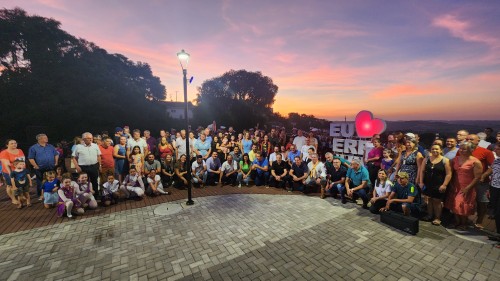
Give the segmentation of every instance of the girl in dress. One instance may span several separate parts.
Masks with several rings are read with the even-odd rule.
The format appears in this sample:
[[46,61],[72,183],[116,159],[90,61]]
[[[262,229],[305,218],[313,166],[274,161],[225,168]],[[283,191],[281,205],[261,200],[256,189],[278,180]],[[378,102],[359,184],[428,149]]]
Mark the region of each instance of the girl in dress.
[[82,207],[86,208],[88,207],[91,209],[95,209],[98,205],[96,200],[94,196],[95,192],[92,187],[92,183],[88,181],[88,176],[85,172],[81,172],[77,180],[77,184],[79,188],[79,192],[78,190],[77,193],[79,199],[82,204]]
[[395,175],[394,164],[395,162],[393,158],[392,157],[392,151],[389,149],[384,149],[383,154],[383,158],[381,162],[381,169],[385,170],[387,173],[388,177],[390,180],[394,180]]
[[43,181],[42,186],[42,196],[44,199],[44,206],[45,208],[49,208],[54,207],[57,203],[59,198],[57,192],[59,188],[60,182],[56,177],[56,173],[53,171],[49,171],[47,172],[46,172],[44,176],[45,176],[46,180]]
[[131,167],[133,165],[135,168],[136,172],[140,175],[142,175],[142,172],[144,164],[144,155],[142,154],[139,146],[134,146],[130,155],[130,159],[129,159]]
[[76,189],[78,189],[78,185],[71,180],[71,176],[68,172],[62,176],[62,181],[61,188],[58,190],[59,200],[57,207],[57,213],[58,217],[63,217],[65,210],[68,218],[72,218],[72,213],[80,215],[84,214],[84,210],[81,206],[81,202],[79,200],[77,196]]
[[133,165],[132,165],[129,170],[129,175],[127,175],[122,183],[122,184],[126,189],[129,193],[128,195],[127,193],[127,198],[131,196],[135,195],[139,198],[137,199],[142,199],[145,193],[144,190],[145,190],[144,183],[141,176],[138,173],[135,166]]

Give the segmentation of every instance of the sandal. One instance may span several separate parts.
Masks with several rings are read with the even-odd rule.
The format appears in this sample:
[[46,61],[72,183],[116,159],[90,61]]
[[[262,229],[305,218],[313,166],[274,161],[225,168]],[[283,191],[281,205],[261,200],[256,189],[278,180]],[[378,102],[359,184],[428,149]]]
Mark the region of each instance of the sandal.
[[436,226],[440,226],[441,225],[441,221],[438,219],[436,219],[432,221],[432,224]]
[[474,227],[479,230],[483,230],[485,228],[480,224],[475,224]]

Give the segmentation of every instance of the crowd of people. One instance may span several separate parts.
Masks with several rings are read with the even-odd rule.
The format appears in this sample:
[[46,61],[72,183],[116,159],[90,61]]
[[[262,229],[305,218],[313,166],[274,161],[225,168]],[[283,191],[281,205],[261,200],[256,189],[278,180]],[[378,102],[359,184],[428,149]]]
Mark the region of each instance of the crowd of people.
[[[72,217],[99,206],[98,199],[103,207],[129,198],[139,200],[146,196],[169,195],[168,187],[183,189],[191,184],[196,188],[229,185],[240,188],[255,185],[302,192],[306,194],[318,193],[321,198],[329,196],[339,199],[343,204],[361,199],[362,207],[376,213],[390,210],[430,221],[435,225],[441,225],[443,212],[453,214],[454,218],[449,222],[460,231],[471,227],[481,229],[486,215],[496,219],[497,233],[500,228],[500,160],[495,156],[500,155],[500,133],[494,136],[490,128],[475,135],[463,130],[445,139],[436,138],[427,150],[420,144],[418,134],[412,133],[394,132],[384,136],[374,135],[364,157],[349,160],[331,152],[331,142],[326,132],[294,130],[289,134],[282,128],[272,128],[268,131],[251,128],[238,134],[232,127],[215,130],[206,127],[191,131],[160,131],[158,138],[153,137],[150,131],[130,130],[127,126],[115,128],[115,135],[83,133],[81,137],[76,137],[72,146],[66,143],[49,144],[46,134],[36,135],[37,142],[29,148],[27,157],[12,139],[7,141],[5,150],[0,153],[1,166],[7,194],[18,209],[31,206],[29,186],[36,186],[36,195],[46,208],[55,207],[59,216]],[[470,225],[469,217],[477,213],[477,220]]]

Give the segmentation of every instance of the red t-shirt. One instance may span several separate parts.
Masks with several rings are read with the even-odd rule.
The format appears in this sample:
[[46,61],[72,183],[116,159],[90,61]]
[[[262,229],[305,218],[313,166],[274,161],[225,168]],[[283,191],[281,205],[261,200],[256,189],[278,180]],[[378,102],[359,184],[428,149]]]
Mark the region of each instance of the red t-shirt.
[[106,148],[99,146],[99,148],[101,152],[101,160],[102,168],[114,168],[114,160],[113,156],[114,148],[113,146],[109,146]]
[[495,159],[493,152],[487,149],[480,147],[478,147],[473,151],[472,156],[473,156],[479,160],[480,160],[483,167],[483,174],[487,169],[488,167],[492,165]]

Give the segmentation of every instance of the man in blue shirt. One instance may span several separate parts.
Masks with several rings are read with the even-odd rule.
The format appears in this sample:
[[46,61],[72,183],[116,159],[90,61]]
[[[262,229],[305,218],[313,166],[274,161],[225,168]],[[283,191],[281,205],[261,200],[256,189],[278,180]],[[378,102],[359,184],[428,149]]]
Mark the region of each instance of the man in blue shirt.
[[209,185],[214,186],[218,180],[220,176],[221,170],[221,166],[222,166],[219,158],[218,157],[218,153],[215,151],[214,153],[213,151],[211,157],[208,158],[206,162],[207,172],[207,179],[206,184]]
[[362,167],[360,160],[354,159],[351,163],[351,168],[348,169],[346,177],[345,186],[345,190],[348,196],[354,201],[358,197],[362,198],[363,204],[362,208],[368,209],[367,204],[369,200],[368,195],[369,185],[371,184],[368,171],[363,165]]
[[257,158],[253,161],[252,170],[253,170],[252,177],[255,181],[255,185],[258,186],[267,185],[267,184],[269,177],[269,166],[267,158],[263,157],[262,153],[258,152],[255,154]]
[[28,155],[28,159],[35,171],[36,176],[37,190],[37,194],[40,198],[41,194],[41,186],[44,173],[48,171],[54,171],[59,159],[59,155],[55,147],[48,143],[48,139],[47,135],[43,133],[36,135],[37,143],[30,147]]
[[295,145],[291,145],[290,148],[290,150],[288,154],[288,160],[290,167],[294,162],[294,158],[298,156],[300,158],[301,151],[297,150]]
[[404,172],[400,172],[396,175],[398,176],[397,182],[394,186],[387,202],[386,207],[381,209],[380,211],[385,211],[389,210],[402,213],[406,216],[411,215],[415,217],[419,217],[420,209],[421,198],[419,189],[409,182],[409,178],[408,173]]

